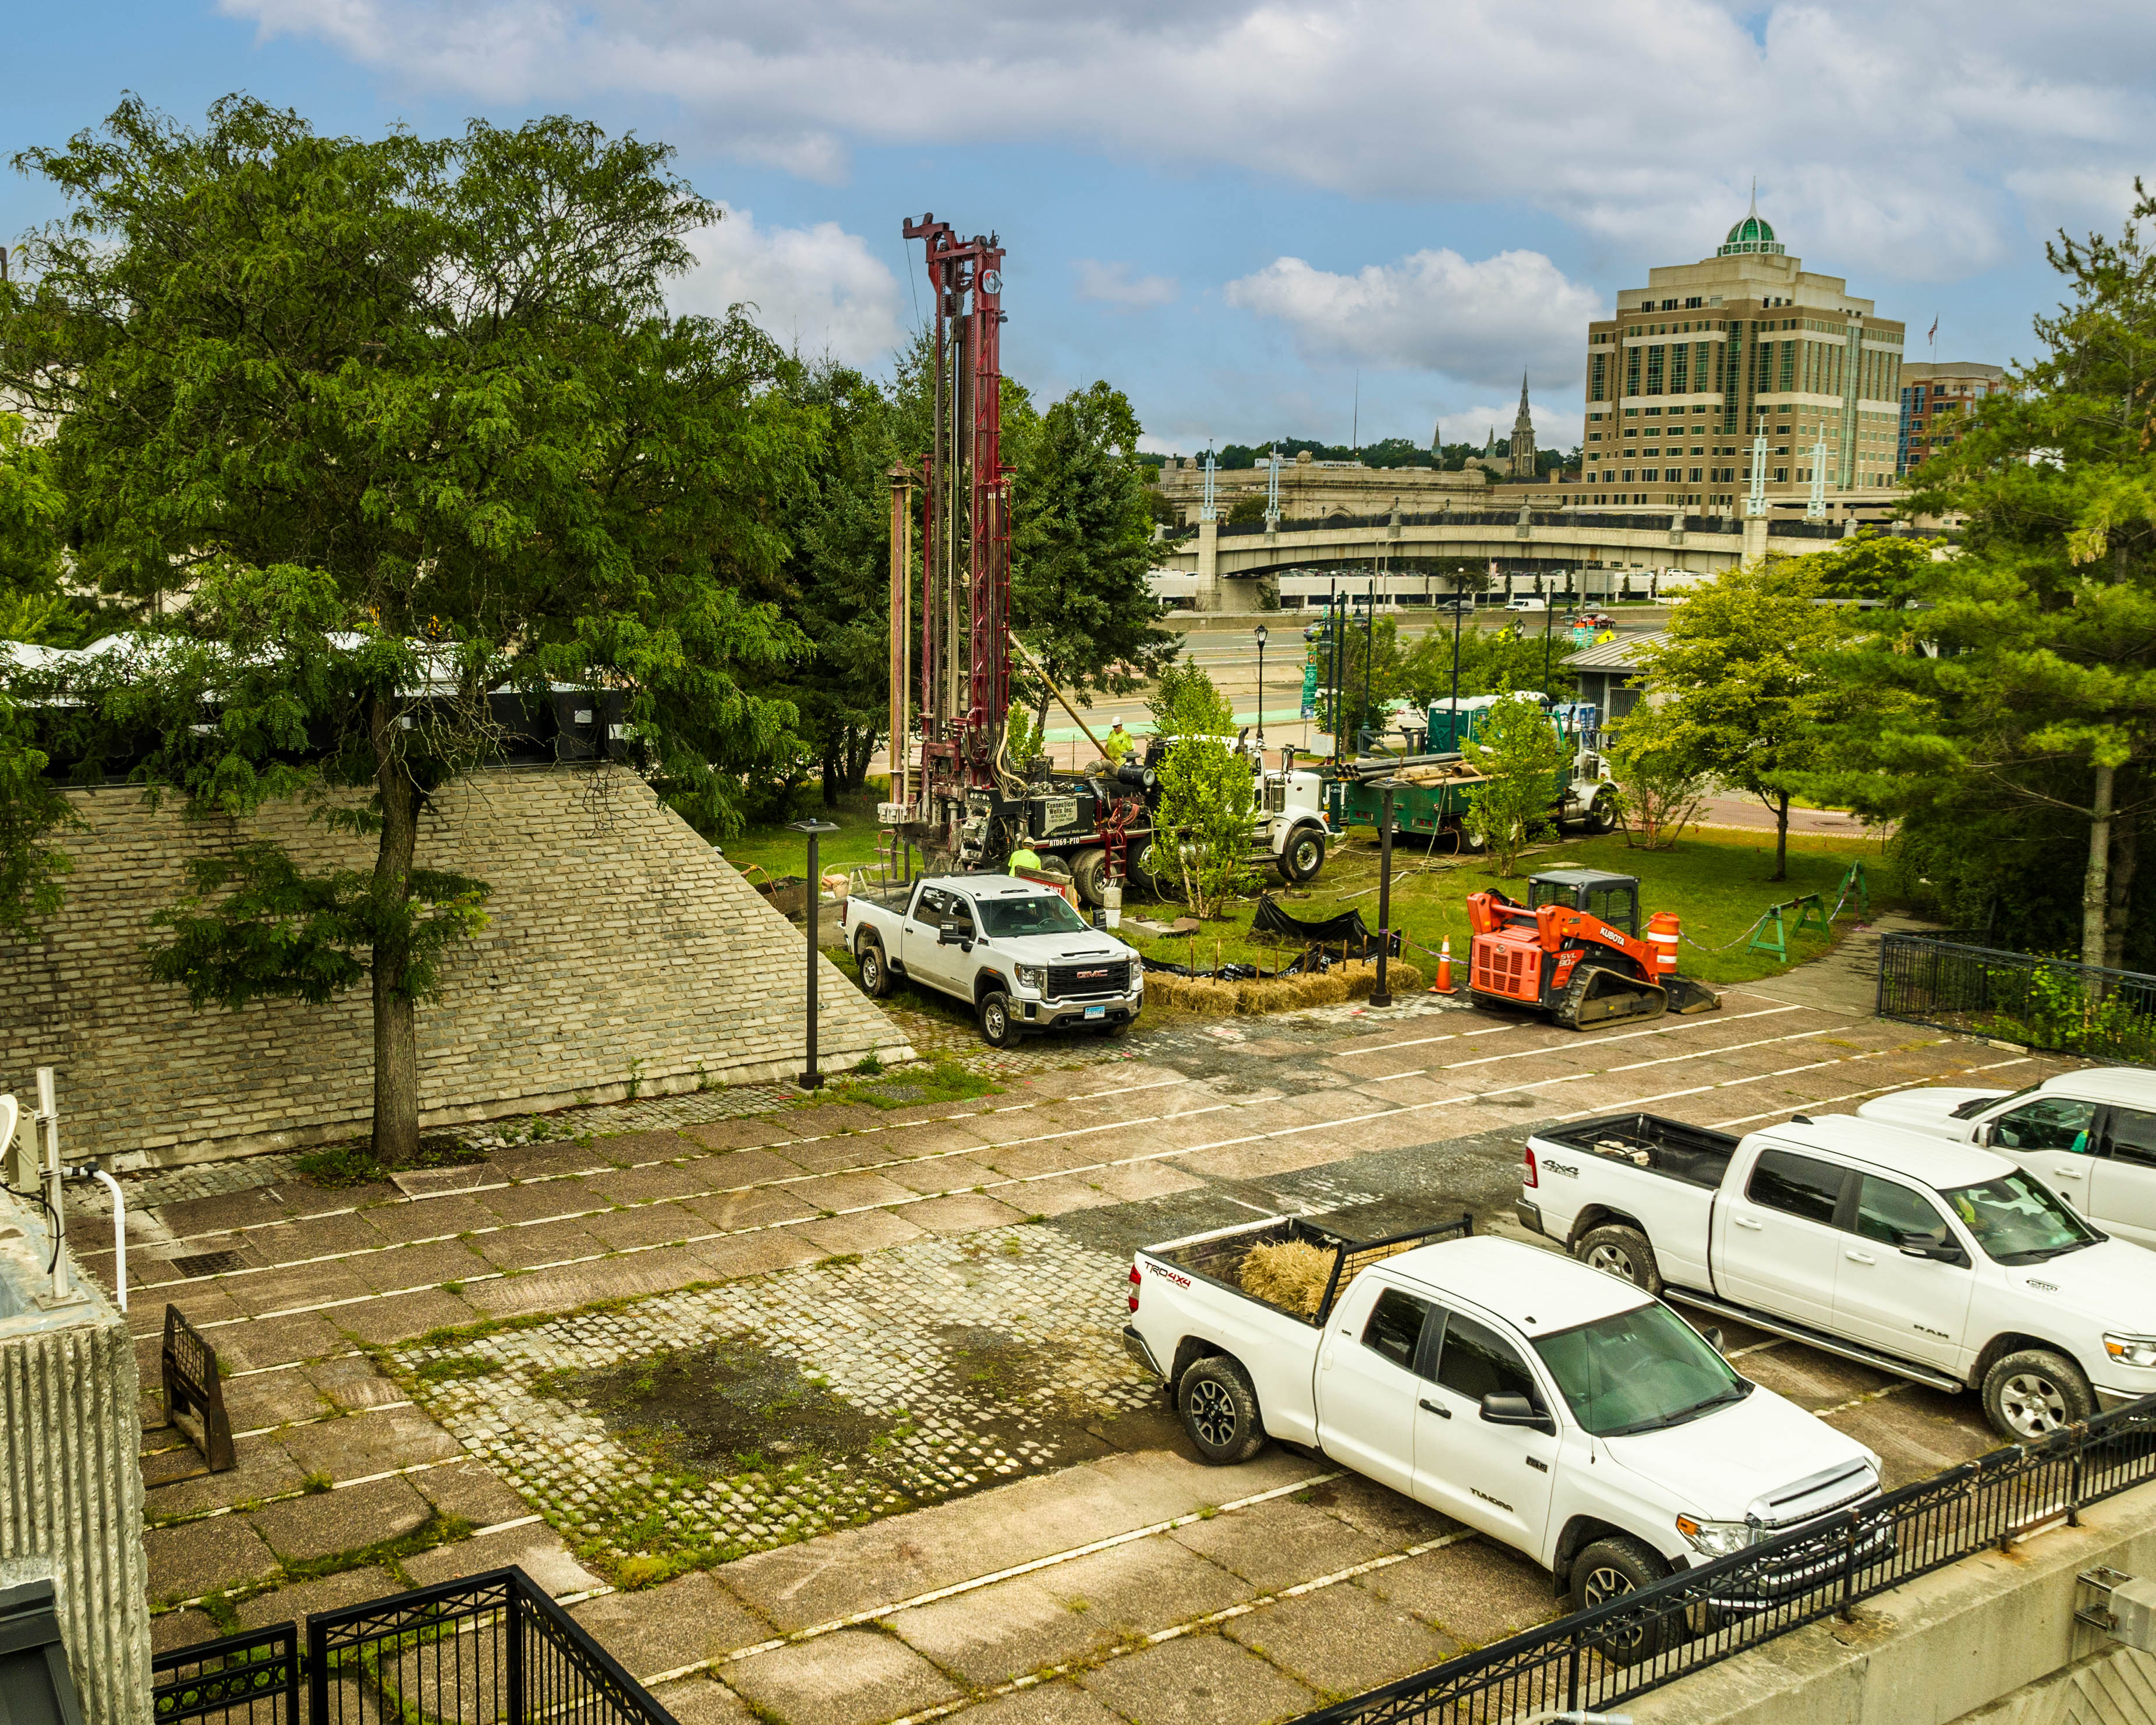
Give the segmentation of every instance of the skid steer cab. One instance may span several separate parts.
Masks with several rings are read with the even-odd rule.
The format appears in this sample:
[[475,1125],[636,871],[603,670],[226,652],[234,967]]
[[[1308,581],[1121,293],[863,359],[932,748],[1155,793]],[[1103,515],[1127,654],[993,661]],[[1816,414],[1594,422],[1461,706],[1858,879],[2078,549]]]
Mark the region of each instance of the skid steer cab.
[[1470,994],[1477,1005],[1526,1007],[1545,1013],[1566,1029],[1584,1029],[1610,1022],[1655,1018],[1669,1010],[1690,1014],[1720,1009],[1720,997],[1702,985],[1676,974],[1678,917],[1667,911],[1650,916],[1644,939],[1639,931],[1639,884],[1635,877],[1596,870],[1555,870],[1530,876],[1528,902],[1523,906],[1496,890],[1476,893],[1466,901],[1471,925]]

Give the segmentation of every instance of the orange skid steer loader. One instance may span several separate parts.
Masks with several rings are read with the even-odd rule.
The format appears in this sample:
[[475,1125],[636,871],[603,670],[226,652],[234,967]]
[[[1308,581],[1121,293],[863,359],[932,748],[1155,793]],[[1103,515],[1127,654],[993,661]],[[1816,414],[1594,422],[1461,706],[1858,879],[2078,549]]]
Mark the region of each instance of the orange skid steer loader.
[[1668,1010],[1686,1014],[1719,1010],[1718,994],[1676,973],[1679,923],[1674,912],[1658,912],[1650,918],[1645,939],[1639,935],[1637,878],[1597,870],[1553,870],[1531,876],[1529,903],[1522,906],[1497,891],[1477,892],[1466,901],[1471,929],[1469,991],[1476,1005],[1522,1005],[1548,1013],[1560,1026],[1578,1030],[1625,1019],[1652,1019]]

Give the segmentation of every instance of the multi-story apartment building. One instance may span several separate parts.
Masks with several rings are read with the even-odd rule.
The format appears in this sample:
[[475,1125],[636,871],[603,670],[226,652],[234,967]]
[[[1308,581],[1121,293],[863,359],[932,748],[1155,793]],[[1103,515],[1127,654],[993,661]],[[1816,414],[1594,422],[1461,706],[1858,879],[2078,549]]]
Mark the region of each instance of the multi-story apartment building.
[[1955,362],[1942,363],[1905,363],[1901,371],[1901,408],[1897,471],[1906,475],[1931,454],[1957,441],[1966,415],[1982,398],[2007,388],[2005,367],[1980,362]]
[[1589,325],[1581,503],[1588,506],[1650,506],[1733,515],[1743,509],[1759,445],[1764,497],[1770,513],[1803,512],[1813,501],[1815,469],[1823,476],[1825,513],[1835,519],[1892,512],[1897,462],[1903,324],[1877,317],[1872,300],[1850,295],[1845,280],[1804,270],[1757,213],[1756,204],[1712,256],[1696,264],[1650,268],[1648,286],[1620,292],[1614,316]]

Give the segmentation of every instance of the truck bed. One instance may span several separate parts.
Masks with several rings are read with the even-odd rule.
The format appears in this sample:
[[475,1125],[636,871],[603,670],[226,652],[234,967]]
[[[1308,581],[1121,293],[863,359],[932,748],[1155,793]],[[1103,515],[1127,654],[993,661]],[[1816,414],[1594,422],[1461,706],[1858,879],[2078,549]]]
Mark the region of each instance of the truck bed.
[[[1424,1245],[1469,1235],[1472,1231],[1472,1216],[1462,1215],[1457,1221],[1373,1240],[1357,1240],[1302,1217],[1272,1218],[1142,1249],[1143,1255],[1188,1272],[1233,1294],[1314,1327],[1322,1327],[1333,1304],[1354,1276],[1371,1263]],[[1255,1246],[1293,1240],[1311,1244],[1333,1258],[1333,1272],[1328,1291],[1315,1316],[1260,1298],[1242,1286],[1240,1276],[1245,1260]]]
[[1739,1142],[1739,1137],[1650,1114],[1636,1113],[1604,1117],[1536,1132],[1536,1139],[1585,1153],[1605,1156],[1656,1172],[1679,1182],[1711,1190],[1718,1189]]

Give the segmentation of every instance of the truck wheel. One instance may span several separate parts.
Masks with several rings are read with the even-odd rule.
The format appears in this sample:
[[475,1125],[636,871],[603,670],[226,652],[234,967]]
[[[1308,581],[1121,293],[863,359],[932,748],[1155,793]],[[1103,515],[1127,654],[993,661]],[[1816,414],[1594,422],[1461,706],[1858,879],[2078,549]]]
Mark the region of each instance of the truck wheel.
[[1255,1393],[1245,1372],[1232,1357],[1214,1354],[1197,1361],[1184,1373],[1178,1389],[1178,1409],[1183,1426],[1203,1461],[1215,1466],[1237,1465],[1255,1456],[1266,1443]]
[[871,998],[880,999],[887,997],[891,991],[891,982],[886,958],[879,942],[872,937],[865,936],[857,944],[855,953],[862,989]]
[[1589,1266],[1621,1276],[1650,1295],[1659,1296],[1662,1285],[1657,1262],[1649,1239],[1639,1230],[1628,1226],[1613,1224],[1594,1228],[1580,1240],[1574,1250],[1577,1257]]
[[1594,795],[1583,824],[1583,830],[1589,834],[1605,834],[1614,830],[1618,824],[1617,802],[1614,793],[1605,788]]
[[1994,1429],[2010,1442],[2024,1443],[2040,1440],[2064,1426],[2087,1420],[2094,1411],[2094,1397],[2082,1373],[2071,1360],[2050,1348],[2029,1348],[2005,1354],[1991,1367],[1982,1382],[1981,1398],[1985,1413]]
[[978,1013],[980,1027],[984,1040],[993,1047],[999,1049],[1009,1047],[1018,1041],[1021,1034],[1017,1023],[1011,1014],[1008,996],[1002,989],[991,989],[981,998]]
[[1152,865],[1156,847],[1155,841],[1148,837],[1132,840],[1127,854],[1126,865],[1131,884],[1155,896],[1158,896],[1158,885]]
[[[1604,1604],[1657,1583],[1670,1573],[1666,1560],[1641,1542],[1629,1536],[1614,1536],[1592,1543],[1574,1558],[1571,1569],[1570,1604],[1576,1612]],[[1619,1616],[1603,1626],[1593,1645],[1609,1660],[1623,1666],[1655,1656],[1673,1643],[1682,1621],[1682,1601],[1671,1601],[1664,1611],[1645,1613],[1632,1620]]]
[[1097,908],[1105,904],[1106,855],[1102,849],[1092,848],[1079,851],[1072,859],[1070,865],[1073,885],[1080,898],[1086,904]]
[[1323,833],[1314,826],[1306,825],[1291,833],[1278,860],[1278,870],[1286,883],[1301,886],[1315,878],[1322,869],[1327,850]]
[[1479,855],[1486,850],[1488,843],[1486,833],[1462,823],[1454,828],[1460,852],[1471,855]]

